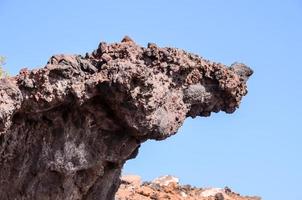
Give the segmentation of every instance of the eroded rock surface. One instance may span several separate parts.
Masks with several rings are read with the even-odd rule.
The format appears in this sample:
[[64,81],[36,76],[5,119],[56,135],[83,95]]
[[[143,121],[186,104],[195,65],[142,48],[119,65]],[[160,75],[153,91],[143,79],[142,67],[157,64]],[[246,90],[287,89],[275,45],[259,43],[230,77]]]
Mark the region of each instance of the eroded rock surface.
[[60,199],[112,199],[120,183],[119,178],[122,166],[127,160],[135,157],[141,143],[148,139],[162,140],[174,134],[183,123],[186,117],[209,116],[211,112],[224,111],[231,114],[239,106],[241,98],[247,93],[246,82],[253,71],[243,64],[236,63],[230,67],[206,60],[196,55],[174,48],[160,48],[151,42],[146,49],[138,45],[126,36],[121,43],[107,44],[102,41],[96,51],[84,56],[78,55],[58,55],[52,56],[44,68],[31,70],[23,69],[16,77],[0,79],[0,199],[5,200],[10,199],[49,199],[53,200]]

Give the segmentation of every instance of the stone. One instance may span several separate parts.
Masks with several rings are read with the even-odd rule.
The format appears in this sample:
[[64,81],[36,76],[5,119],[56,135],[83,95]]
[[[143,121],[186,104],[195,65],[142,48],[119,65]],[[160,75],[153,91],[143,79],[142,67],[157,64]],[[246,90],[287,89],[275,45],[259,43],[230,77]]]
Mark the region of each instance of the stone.
[[[145,182],[140,185],[133,183],[122,182],[120,187],[116,195],[116,200],[150,200],[154,199],[159,200],[262,200],[258,197],[242,196],[240,194],[234,193],[226,193],[223,189],[217,188],[210,188],[206,189],[194,187],[187,187],[189,186],[179,184],[178,180],[170,184],[156,184],[156,187],[154,187],[154,182]],[[161,177],[156,179],[156,180],[160,179],[161,180],[168,178],[169,179],[173,178],[173,176],[164,176],[165,178]],[[122,176],[122,180],[124,179]]]
[[35,199],[44,200],[50,199],[89,200],[93,199],[108,200],[113,199],[120,184],[121,169],[126,161],[136,157],[140,145],[148,139],[162,140],[174,135],[187,117],[208,116],[212,112],[224,111],[228,113],[234,112],[238,107],[243,96],[247,94],[246,80],[251,74],[246,65],[230,68],[225,65],[209,61],[180,49],[172,48],[147,48],[139,46],[129,37],[125,37],[121,43],[106,44],[101,42],[100,48],[85,56],[77,55],[56,55],[51,58],[45,67],[33,70],[24,70],[14,77],[0,79],[0,200],[18,199],[29,200]]
[[179,183],[179,179],[176,177],[174,177],[170,175],[165,175],[167,176],[162,176],[157,178],[152,181],[153,184],[157,184],[161,186],[167,186],[171,184],[173,185],[177,185]]
[[136,175],[125,175],[121,177],[121,181],[125,183],[131,184],[135,186],[140,185],[142,184],[141,177]]

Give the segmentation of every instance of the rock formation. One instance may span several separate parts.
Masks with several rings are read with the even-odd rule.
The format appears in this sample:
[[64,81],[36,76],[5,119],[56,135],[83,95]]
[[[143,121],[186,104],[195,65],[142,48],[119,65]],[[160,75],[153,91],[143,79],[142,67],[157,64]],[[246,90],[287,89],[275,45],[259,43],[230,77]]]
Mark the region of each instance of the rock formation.
[[199,188],[193,187],[189,185],[180,185],[178,178],[171,176],[164,176],[156,179],[150,182],[142,182],[139,176],[128,175],[122,177],[121,185],[116,195],[116,200],[262,200],[258,197],[254,197],[242,196],[232,191],[229,187],[221,188]]
[[150,42],[147,48],[141,47],[134,42],[127,36],[121,43],[107,44],[102,42],[95,51],[84,56],[78,55],[56,55],[51,57],[44,68],[31,70],[23,69],[16,77],[0,79],[0,200],[18,199],[31,200],[35,199],[42,200],[46,199],[57,200],[67,199],[71,200],[112,199],[120,184],[119,178],[122,167],[126,160],[136,157],[140,144],[149,139],[161,140],[175,134],[184,121],[186,117],[208,116],[213,112],[224,111],[231,114],[238,107],[241,99],[247,93],[246,82],[248,77],[252,74],[252,70],[243,64],[236,63],[229,67],[222,64],[209,61],[198,56],[175,48],[160,48]]

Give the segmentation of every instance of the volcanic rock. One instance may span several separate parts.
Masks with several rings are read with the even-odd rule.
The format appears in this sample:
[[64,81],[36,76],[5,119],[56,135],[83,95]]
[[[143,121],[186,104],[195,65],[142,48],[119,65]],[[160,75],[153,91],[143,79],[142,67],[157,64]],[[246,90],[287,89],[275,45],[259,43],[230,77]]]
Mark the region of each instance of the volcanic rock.
[[23,69],[16,77],[0,79],[0,200],[20,199],[27,200],[98,199],[112,199],[120,184],[120,175],[122,167],[126,160],[136,157],[140,144],[149,139],[162,140],[176,133],[186,117],[208,116],[213,112],[223,111],[231,114],[238,107],[243,96],[247,94],[246,81],[253,71],[243,64],[237,64],[230,68],[225,65],[207,60],[183,50],[174,48],[161,48],[152,43],[146,48],[138,45],[127,36],[119,43],[108,44],[104,42],[100,43],[98,49],[84,56],[78,55],[53,55],[44,68],[31,70]]

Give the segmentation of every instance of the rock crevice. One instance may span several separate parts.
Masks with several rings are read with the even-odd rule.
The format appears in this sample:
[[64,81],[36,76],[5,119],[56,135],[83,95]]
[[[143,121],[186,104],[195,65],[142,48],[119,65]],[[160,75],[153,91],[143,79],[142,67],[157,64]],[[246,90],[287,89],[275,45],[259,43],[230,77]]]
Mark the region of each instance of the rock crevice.
[[150,42],[147,48],[140,46],[126,36],[121,43],[109,44],[102,42],[96,50],[83,56],[79,55],[56,55],[51,57],[44,68],[31,70],[23,69],[16,77],[0,79],[0,199],[112,199],[120,183],[119,177],[122,167],[126,160],[133,158],[137,155],[140,144],[148,139],[162,140],[176,133],[186,117],[208,116],[213,112],[223,111],[229,113],[234,112],[239,105],[242,98],[247,92],[246,81],[252,73],[251,69],[240,63],[235,63],[230,67],[204,59],[196,55],[174,48],[160,48]]

